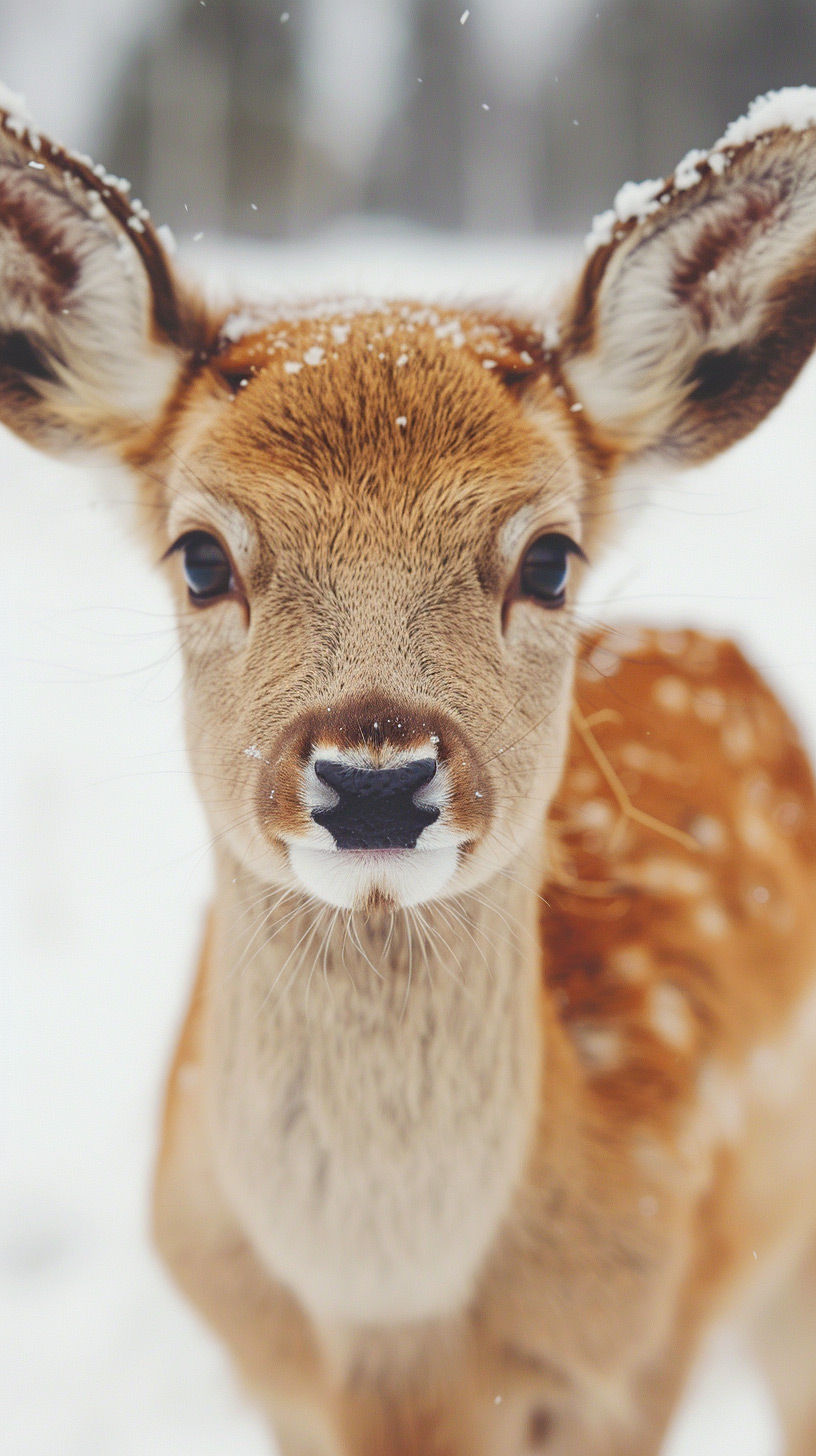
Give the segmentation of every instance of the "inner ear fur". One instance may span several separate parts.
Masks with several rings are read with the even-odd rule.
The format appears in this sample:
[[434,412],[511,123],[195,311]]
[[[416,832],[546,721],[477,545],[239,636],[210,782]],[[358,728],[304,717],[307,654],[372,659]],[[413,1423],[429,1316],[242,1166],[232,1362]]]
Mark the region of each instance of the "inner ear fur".
[[202,303],[180,285],[157,229],[140,203],[129,200],[127,183],[38,134],[16,110],[0,108],[0,420],[31,443],[58,454],[71,455],[102,447],[122,453],[155,429],[193,363],[209,350],[213,330]]
[[816,91],[801,89],[760,99],[709,153],[692,152],[669,179],[621,189],[614,209],[596,220],[590,255],[565,318],[561,355],[564,377],[584,407],[598,436],[627,456],[656,454],[681,464],[703,462],[750,432],[774,407],[796,377],[816,344]]

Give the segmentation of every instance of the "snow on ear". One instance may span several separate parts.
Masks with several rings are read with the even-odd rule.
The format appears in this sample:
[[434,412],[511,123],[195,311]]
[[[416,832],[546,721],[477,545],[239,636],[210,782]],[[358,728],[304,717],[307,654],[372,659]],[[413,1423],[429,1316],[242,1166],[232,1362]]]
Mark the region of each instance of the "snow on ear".
[[768,414],[794,380],[816,344],[816,90],[802,87],[760,97],[709,152],[690,152],[669,180],[622,187],[613,209],[597,218],[588,242],[590,254],[565,323],[561,356],[564,376],[602,442],[629,456],[653,454],[678,463],[702,462],[747,434]]
[[178,286],[160,236],[140,203],[127,200],[127,184],[36,134],[13,93],[0,89],[0,420],[35,445],[66,456],[98,447],[121,451],[156,426],[193,352],[204,347],[206,327],[203,312]]

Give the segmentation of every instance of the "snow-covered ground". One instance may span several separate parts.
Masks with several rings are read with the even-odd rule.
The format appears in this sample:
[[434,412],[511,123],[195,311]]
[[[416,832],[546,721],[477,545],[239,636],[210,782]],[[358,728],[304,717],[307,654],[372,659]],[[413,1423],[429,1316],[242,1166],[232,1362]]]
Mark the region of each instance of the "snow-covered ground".
[[[0,710],[0,951],[2,955],[0,1214],[0,1445],[13,1456],[254,1456],[268,1449],[262,1427],[239,1393],[220,1350],[167,1282],[148,1244],[146,1208],[160,1084],[189,978],[209,883],[207,831],[185,771],[179,722],[180,669],[169,606],[161,583],[81,473],[47,462],[4,434],[0,440]],[[591,580],[584,599],[587,618],[692,622],[735,633],[775,681],[813,746],[816,724],[816,371],[812,366],[769,422],[719,463],[662,485]],[[209,275],[221,267],[270,291],[344,289],[461,297],[473,292],[544,298],[554,276],[564,276],[565,249],[535,242],[496,243],[340,232],[318,244],[263,251],[196,252],[193,260]],[[671,1456],[771,1456],[782,1449],[765,1391],[735,1344],[724,1336],[701,1369],[667,1448]]]

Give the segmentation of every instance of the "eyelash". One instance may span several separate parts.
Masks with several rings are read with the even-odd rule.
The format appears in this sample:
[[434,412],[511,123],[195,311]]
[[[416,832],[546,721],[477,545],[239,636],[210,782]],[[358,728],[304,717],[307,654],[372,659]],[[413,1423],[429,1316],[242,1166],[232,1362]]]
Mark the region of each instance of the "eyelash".
[[[237,575],[229,551],[214,533],[200,528],[194,528],[182,534],[165,555],[165,559],[179,552],[183,557],[183,568],[191,604],[197,607],[203,607],[229,598],[244,597],[239,588]],[[192,563],[187,553],[198,548],[198,563]],[[201,579],[197,588],[193,577],[197,565]],[[208,587],[206,578],[208,571],[213,580]]]
[[[575,556],[586,563],[587,559],[581,547],[563,531],[542,532],[530,541],[522,554],[516,571],[505,598],[502,613],[502,622],[505,627],[512,602],[522,600],[536,604],[548,611],[558,611],[566,604],[569,558]],[[560,566],[562,579],[547,584],[547,572],[558,574]],[[536,583],[534,574],[537,570],[540,580]]]

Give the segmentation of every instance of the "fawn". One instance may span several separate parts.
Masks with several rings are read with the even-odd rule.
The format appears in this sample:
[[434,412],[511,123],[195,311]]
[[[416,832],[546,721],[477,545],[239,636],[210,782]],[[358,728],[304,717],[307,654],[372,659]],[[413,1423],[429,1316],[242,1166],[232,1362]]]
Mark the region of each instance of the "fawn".
[[175,593],[185,668],[189,754],[214,833],[217,885],[195,989],[170,1078],[155,1193],[155,1238],[178,1282],[217,1331],[271,1419],[283,1456],[594,1456],[655,1453],[704,1334],[725,1313],[742,1320],[770,1376],[794,1454],[816,1454],[816,806],[810,770],[786,713],[732,645],[690,632],[618,631],[579,641],[574,595],[634,472],[704,461],[749,432],[783,396],[816,342],[816,90],[766,96],[708,152],[690,153],[670,179],[624,188],[596,225],[578,284],[544,325],[480,308],[332,301],[293,309],[212,310],[176,278],[163,237],[120,180],[39,136],[8,94],[0,128],[0,419],[37,447],[124,467],[138,488],[138,527]]

